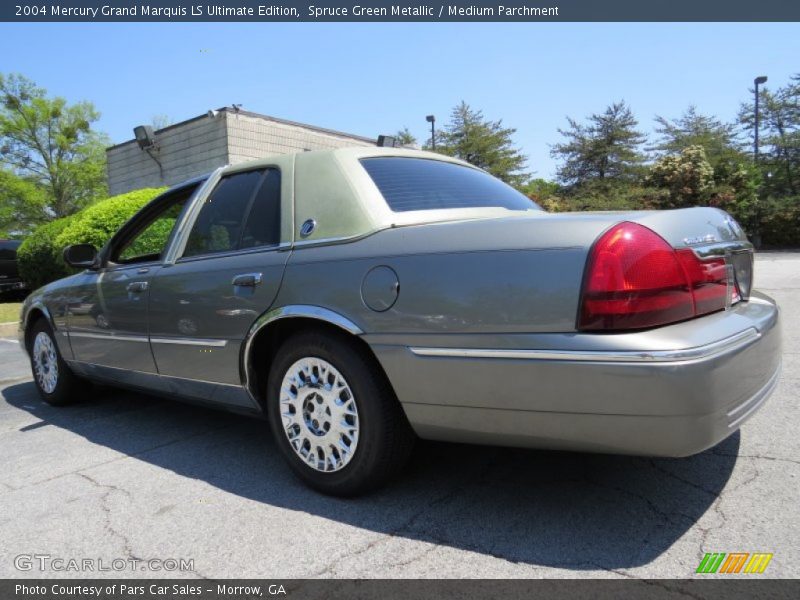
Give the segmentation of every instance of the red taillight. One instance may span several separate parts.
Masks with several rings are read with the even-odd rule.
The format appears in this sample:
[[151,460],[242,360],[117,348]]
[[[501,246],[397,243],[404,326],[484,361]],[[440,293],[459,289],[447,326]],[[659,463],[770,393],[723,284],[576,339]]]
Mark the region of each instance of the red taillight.
[[634,223],[624,222],[613,227],[596,242],[589,257],[583,291],[578,327],[584,330],[618,330],[647,328],[683,320],[724,308],[728,291],[728,273],[724,258],[702,261],[689,249],[677,251],[652,230]]
[[[691,284],[695,305],[695,314],[699,315],[723,309],[726,305],[726,298],[728,293],[728,268],[724,258],[717,258],[701,261],[691,249],[681,249],[676,252],[686,274],[687,279]],[[735,300],[739,298],[731,298]]]

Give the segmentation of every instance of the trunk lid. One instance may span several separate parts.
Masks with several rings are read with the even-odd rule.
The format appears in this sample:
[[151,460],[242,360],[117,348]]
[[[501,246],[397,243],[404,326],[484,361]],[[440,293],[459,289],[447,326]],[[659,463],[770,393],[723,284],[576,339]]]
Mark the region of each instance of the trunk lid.
[[651,211],[636,217],[633,212],[634,221],[655,231],[676,249],[691,248],[700,258],[725,257],[732,271],[731,275],[738,288],[743,300],[747,300],[751,292],[753,271],[753,248],[741,226],[727,213],[719,209],[703,207],[665,211]]
[[752,288],[753,266],[753,248],[741,226],[727,213],[719,209],[708,207],[696,207],[692,208],[658,211],[633,211],[582,213],[558,213],[551,216],[556,219],[598,219],[607,220],[608,226],[624,221],[628,221],[640,224],[654,231],[676,249],[691,248],[700,258],[725,257],[732,271],[732,276],[739,289],[742,299],[748,298]]

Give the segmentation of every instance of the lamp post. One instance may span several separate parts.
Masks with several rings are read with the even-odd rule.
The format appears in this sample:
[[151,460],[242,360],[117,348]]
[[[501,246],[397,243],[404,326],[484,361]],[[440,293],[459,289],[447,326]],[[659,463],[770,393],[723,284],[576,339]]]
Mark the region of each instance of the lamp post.
[[425,120],[431,124],[431,143],[432,151],[436,151],[435,136],[435,115],[427,115]]
[[[754,135],[754,165],[758,169],[759,153],[759,85],[767,82],[767,76],[759,76],[754,79],[755,92]],[[755,199],[755,220],[753,232],[753,241],[756,248],[761,248],[761,242],[760,228],[761,210],[760,199],[757,191]]]
[[754,162],[758,164],[759,146],[759,85],[767,82],[767,76],[759,76],[754,79],[755,91],[755,107],[754,136]]

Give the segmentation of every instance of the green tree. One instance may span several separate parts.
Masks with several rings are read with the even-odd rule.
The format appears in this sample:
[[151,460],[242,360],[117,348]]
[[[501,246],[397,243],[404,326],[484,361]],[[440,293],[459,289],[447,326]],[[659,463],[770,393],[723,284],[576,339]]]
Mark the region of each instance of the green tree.
[[[105,137],[92,130],[92,125],[100,116],[91,103],[81,102],[70,105],[62,97],[48,98],[45,91],[21,75],[0,76],[0,164],[28,182],[38,187],[44,195],[45,203],[41,216],[42,220],[51,220],[71,214],[105,194]],[[3,196],[0,200],[7,202],[9,197]],[[9,226],[0,222],[0,228]]]
[[737,139],[736,125],[724,123],[716,118],[699,113],[695,106],[690,106],[680,117],[670,120],[660,116],[656,117],[656,132],[661,136],[653,149],[661,155],[677,155],[691,146],[701,146],[712,168],[717,160],[725,157],[732,152],[740,153],[740,144]]
[[0,168],[0,237],[5,238],[24,234],[32,230],[37,224],[48,220],[46,195],[41,187],[32,181],[19,176],[9,170]]
[[677,154],[667,155],[660,158],[653,164],[646,178],[646,183],[669,191],[669,208],[687,207],[707,203],[715,188],[714,175],[714,170],[707,159],[704,147],[700,145],[690,145]]
[[557,130],[565,138],[564,142],[554,145],[551,150],[551,156],[562,161],[558,171],[558,179],[568,185],[580,185],[595,181],[634,181],[640,174],[640,167],[645,158],[639,149],[645,141],[645,136],[637,130],[638,124],[631,110],[623,100],[607,107],[604,112],[590,115],[586,125],[568,117],[569,128]]
[[654,149],[662,158],[671,155],[676,156],[691,147],[701,147],[704,151],[705,157],[714,174],[714,183],[717,188],[731,188],[727,191],[749,194],[749,189],[755,182],[743,181],[756,176],[755,172],[750,168],[751,158],[742,148],[735,125],[724,123],[716,118],[698,113],[694,106],[690,106],[681,117],[671,120],[660,117],[656,118],[657,126],[656,130],[661,136]]
[[[502,120],[494,121],[485,119],[481,111],[473,109],[463,101],[452,110],[449,123],[436,134],[436,152],[459,158],[483,169],[506,182],[517,187],[522,187],[530,175],[525,170],[527,159],[514,144],[512,138],[517,129],[503,127]],[[427,144],[425,149],[431,149]]]
[[519,190],[535,202],[540,203],[546,199],[559,194],[561,189],[558,183],[539,178],[528,180],[528,182]]
[[[760,158],[758,167],[762,174],[763,185],[761,192],[762,196],[783,196],[800,194],[800,74],[795,74],[788,84],[773,91],[766,87],[760,90],[759,133]],[[754,105],[752,101],[742,104],[739,115],[740,121],[752,141],[754,136]]]
[[415,136],[411,133],[407,126],[397,131],[395,135],[396,140],[399,145],[408,146],[417,144],[417,140]]

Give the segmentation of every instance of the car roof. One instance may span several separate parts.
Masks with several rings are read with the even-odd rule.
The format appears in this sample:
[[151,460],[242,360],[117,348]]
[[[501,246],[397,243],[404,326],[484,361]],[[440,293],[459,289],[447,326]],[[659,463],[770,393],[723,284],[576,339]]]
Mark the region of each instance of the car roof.
[[[508,216],[508,210],[490,207],[410,211],[397,213],[390,209],[374,182],[360,163],[361,159],[387,157],[424,159],[450,163],[477,170],[482,170],[462,160],[436,153],[405,148],[368,147],[364,146],[268,155],[258,159],[226,166],[210,174],[173,187],[172,190],[209,177],[224,176],[243,171],[293,164],[294,176],[289,184],[294,202],[293,209],[282,214],[282,229],[292,232],[285,241],[294,246],[356,239],[383,229],[446,220]],[[316,225],[311,236],[299,236],[299,225],[312,220]]]
[[[293,153],[298,157],[310,157],[316,159],[323,159],[327,157],[343,162],[374,157],[404,157],[419,158],[449,162],[458,164],[472,168],[478,168],[465,161],[438,153],[402,147],[353,146],[326,150],[316,150]],[[243,170],[272,164],[276,158],[286,156],[286,154],[271,154],[257,159],[228,166],[227,169],[236,170]]]

